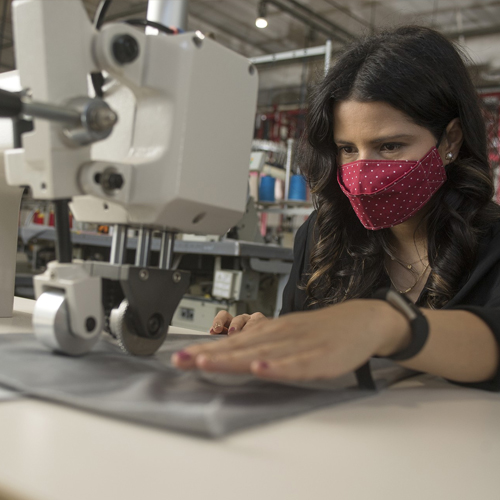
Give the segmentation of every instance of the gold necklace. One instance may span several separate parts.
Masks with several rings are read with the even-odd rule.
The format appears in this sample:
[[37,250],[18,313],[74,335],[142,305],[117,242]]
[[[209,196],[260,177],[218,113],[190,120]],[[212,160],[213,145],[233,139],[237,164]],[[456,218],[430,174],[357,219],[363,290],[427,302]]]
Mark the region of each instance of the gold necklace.
[[406,263],[397,258],[390,254],[386,252],[389,257],[392,260],[390,261],[394,261],[403,267],[411,271],[413,270],[413,265],[414,265],[419,262],[421,262],[427,257],[424,257],[424,259],[420,259],[412,263]]
[[391,283],[398,292],[402,294],[406,294],[413,290],[415,287],[419,282],[424,275],[428,268],[429,268],[430,264],[428,263],[420,274],[416,279],[416,280],[413,285],[411,285],[408,289],[404,290],[399,290],[399,289],[394,282],[391,277],[386,265],[384,263],[384,267]]

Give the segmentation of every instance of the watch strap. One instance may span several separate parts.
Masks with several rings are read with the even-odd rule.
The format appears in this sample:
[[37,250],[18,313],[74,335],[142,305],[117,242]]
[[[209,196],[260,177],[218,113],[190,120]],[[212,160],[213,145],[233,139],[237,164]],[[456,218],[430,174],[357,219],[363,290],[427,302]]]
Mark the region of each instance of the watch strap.
[[400,361],[410,359],[419,353],[426,343],[429,333],[429,326],[426,318],[419,309],[414,304],[401,294],[395,290],[390,288],[379,289],[372,297],[374,299],[384,300],[406,317],[409,323],[411,331],[411,339],[409,345],[402,350],[392,355],[385,357],[395,361]]

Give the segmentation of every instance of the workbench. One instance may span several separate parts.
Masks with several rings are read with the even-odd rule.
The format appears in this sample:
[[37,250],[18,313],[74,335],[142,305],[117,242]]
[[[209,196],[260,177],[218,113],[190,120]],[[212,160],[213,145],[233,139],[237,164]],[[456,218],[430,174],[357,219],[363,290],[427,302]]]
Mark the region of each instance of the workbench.
[[[130,500],[135,499],[229,500],[284,499],[288,500],[321,499],[357,500],[444,500],[499,499],[498,465],[500,461],[500,397],[496,394],[458,387],[433,376],[421,375],[397,384],[375,395],[237,433],[220,440],[207,440],[116,420],[38,400],[23,398],[0,401],[0,499],[53,500]],[[0,320],[0,333],[29,332],[34,301],[16,298],[14,318]],[[187,332],[177,328],[174,333]]]

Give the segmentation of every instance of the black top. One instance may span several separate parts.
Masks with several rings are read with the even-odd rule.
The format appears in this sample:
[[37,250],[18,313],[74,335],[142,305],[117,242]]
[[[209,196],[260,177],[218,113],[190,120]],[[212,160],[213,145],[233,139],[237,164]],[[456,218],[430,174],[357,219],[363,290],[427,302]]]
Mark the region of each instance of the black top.
[[[470,311],[482,319],[490,328],[498,342],[500,343],[500,221],[497,221],[482,238],[479,245],[477,260],[472,272],[469,277],[464,277],[463,284],[460,290],[456,295],[443,309],[457,309]],[[298,287],[302,282],[303,275],[308,272],[310,267],[309,258],[314,239],[313,234],[317,212],[313,212],[306,222],[300,227],[296,235],[294,245],[294,261],[288,282],[284,290],[281,314],[312,309],[306,305],[306,293]],[[500,366],[493,380],[479,383],[460,383],[460,385],[494,391],[500,391]]]

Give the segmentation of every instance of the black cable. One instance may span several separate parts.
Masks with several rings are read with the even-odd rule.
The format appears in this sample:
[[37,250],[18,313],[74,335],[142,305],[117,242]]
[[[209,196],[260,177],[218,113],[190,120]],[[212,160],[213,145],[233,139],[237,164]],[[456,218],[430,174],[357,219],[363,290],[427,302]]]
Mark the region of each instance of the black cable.
[[133,26],[141,26],[145,27],[148,26],[156,29],[161,32],[168,34],[175,34],[176,32],[170,28],[167,27],[162,24],[146,19],[128,19],[123,21]]
[[4,42],[5,27],[8,10],[9,0],[2,0],[4,1],[3,8],[2,18],[0,30],[0,60],[1,62],[1,58]]
[[92,83],[96,96],[96,97],[103,98],[104,93],[103,92],[103,87],[105,80],[103,74],[100,72],[94,72],[90,74]]
[[112,3],[112,0],[101,0],[101,1],[98,7],[97,7],[93,22],[94,26],[97,30],[100,30],[104,22],[104,19],[107,12],[111,3]]
[[[129,19],[124,21],[124,22],[133,26],[142,26],[144,27],[149,26],[154,28],[161,32],[168,34],[175,34],[175,31],[159,23],[145,19]],[[101,0],[95,14],[93,23],[95,28],[99,31],[104,23],[105,16],[111,4],[112,0]],[[97,97],[102,98],[104,94],[103,92],[104,78],[101,72],[91,73],[91,79],[94,90]]]
[[[176,34],[176,31],[169,28],[159,23],[145,19],[128,19],[123,22],[135,26],[149,26],[154,28],[164,33],[169,34]],[[93,22],[94,26],[99,31],[104,23],[105,16],[113,0],[101,0],[99,6],[97,7]]]

